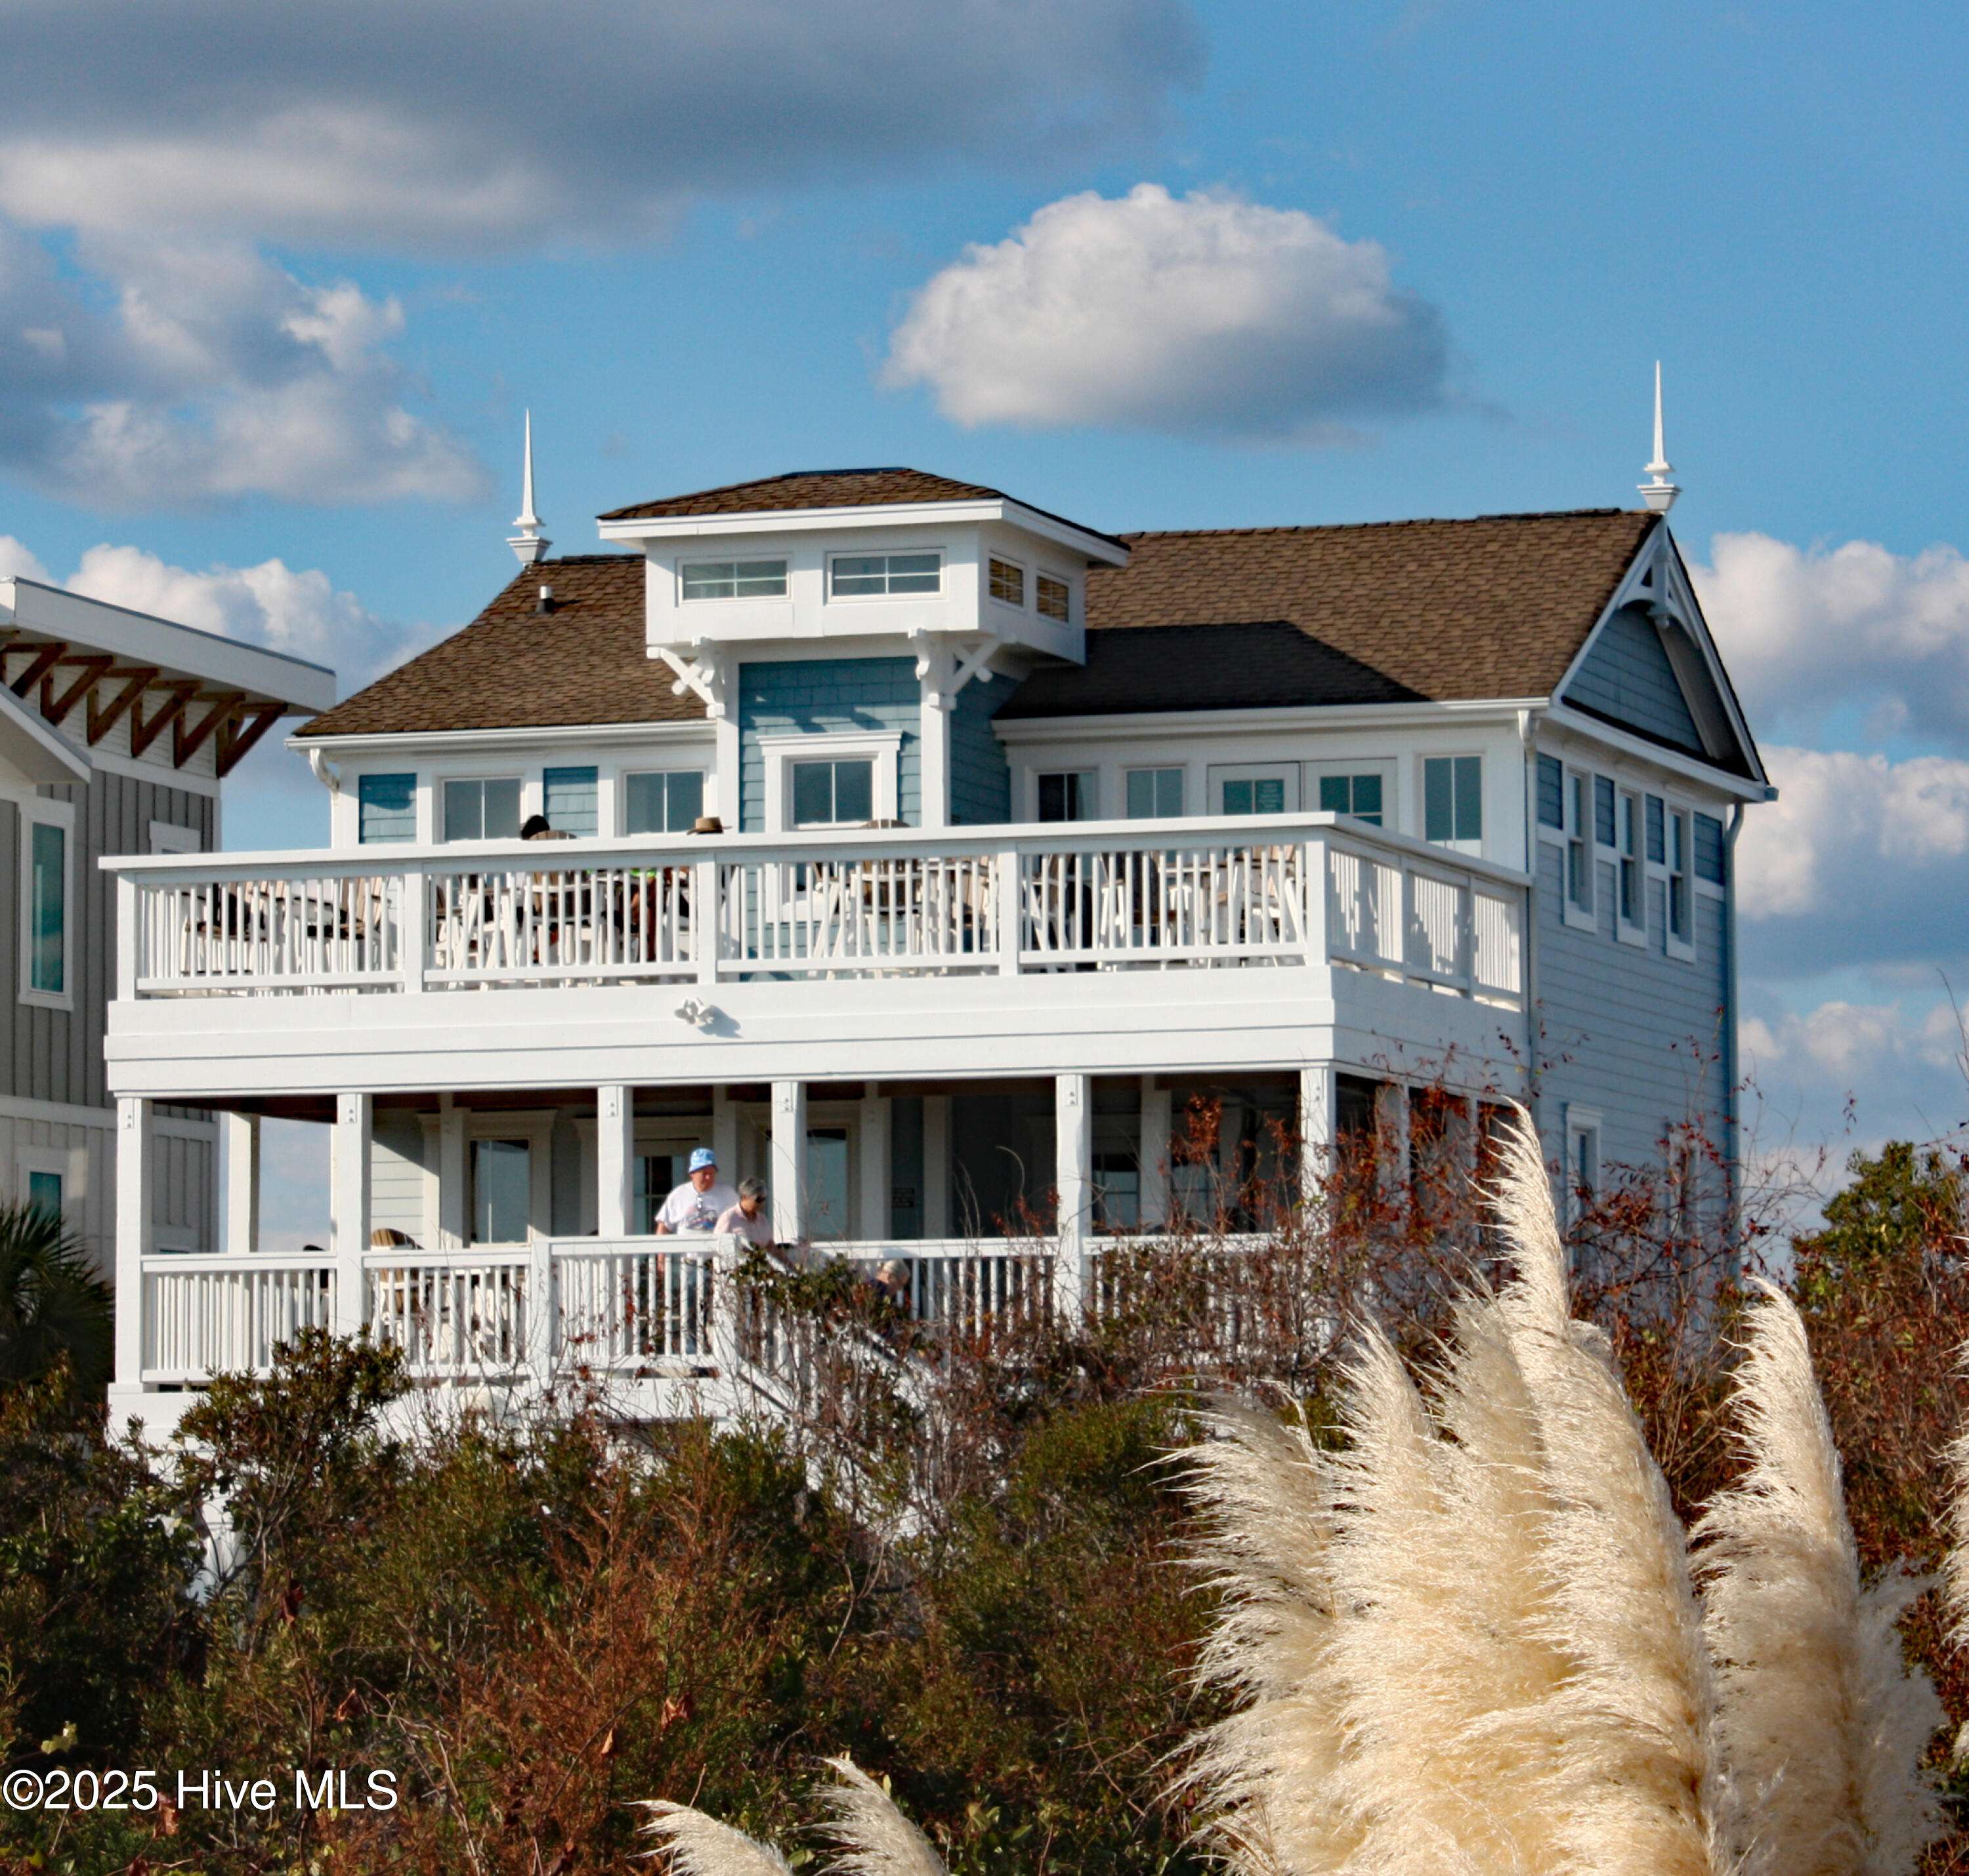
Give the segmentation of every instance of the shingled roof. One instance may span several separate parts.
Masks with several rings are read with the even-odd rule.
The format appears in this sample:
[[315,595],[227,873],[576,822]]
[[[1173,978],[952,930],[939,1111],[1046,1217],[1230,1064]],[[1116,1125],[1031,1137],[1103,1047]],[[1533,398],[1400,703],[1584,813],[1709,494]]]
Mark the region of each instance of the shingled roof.
[[902,466],[799,471],[696,491],[626,507],[598,517],[603,522],[972,501],[1005,501],[1102,540],[1119,539],[991,487],[965,482]]
[[1131,556],[1126,569],[1092,570],[1087,578],[1087,663],[1036,672],[998,713],[1006,719],[1169,709],[1545,697],[1555,689],[1659,517],[1647,512],[1606,510],[1381,523],[1124,535]]
[[[1645,512],[1604,510],[1388,523],[1135,534],[1121,536],[1132,551],[1128,567],[1088,572],[1086,665],[1045,668],[1026,679],[998,712],[1007,719],[1170,710],[1540,697],[1551,695],[1659,517]],[[305,737],[703,720],[698,698],[673,695],[669,670],[646,655],[643,558],[607,553],[544,560],[522,571],[472,624],[306,725]],[[841,471],[826,480],[903,476],[962,495],[996,493],[908,471]],[[676,500],[686,503],[818,480],[791,476]],[[534,595],[542,582],[553,586],[555,611],[538,614]],[[946,497],[897,495],[893,485],[866,501]],[[733,501],[730,512],[761,505],[755,492]]]
[[[644,558],[637,554],[605,554],[544,559],[522,570],[472,623],[310,722],[298,733],[303,737],[423,733],[479,729],[702,721],[704,708],[695,695],[673,696],[670,669],[647,656]],[[553,611],[537,611],[537,589],[543,583],[553,588]]]

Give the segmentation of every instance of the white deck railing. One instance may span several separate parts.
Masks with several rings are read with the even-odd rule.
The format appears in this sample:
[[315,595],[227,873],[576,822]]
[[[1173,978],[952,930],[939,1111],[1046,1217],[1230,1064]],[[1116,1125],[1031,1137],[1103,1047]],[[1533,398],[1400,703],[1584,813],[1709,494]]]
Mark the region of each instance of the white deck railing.
[[1326,814],[918,833],[906,830],[800,834],[362,849],[355,853],[117,858],[102,863],[118,876],[118,998],[348,992],[417,993],[488,987],[965,974],[1016,976],[1056,970],[1340,964],[1490,1002],[1522,1003],[1526,881],[1520,873]]

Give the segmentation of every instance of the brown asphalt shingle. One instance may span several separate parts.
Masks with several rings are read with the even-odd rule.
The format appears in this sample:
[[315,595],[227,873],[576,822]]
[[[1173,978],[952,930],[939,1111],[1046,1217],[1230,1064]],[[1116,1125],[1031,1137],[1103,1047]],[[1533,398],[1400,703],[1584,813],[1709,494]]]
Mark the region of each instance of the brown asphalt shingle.
[[[1658,518],[1647,513],[1607,510],[1451,520],[1129,535],[1130,566],[1088,572],[1087,665],[1043,669],[1026,679],[999,712],[1007,718],[1174,709],[1546,696],[1555,688]],[[305,726],[307,737],[703,720],[698,698],[672,695],[670,672],[645,654],[644,562],[640,555],[569,556],[524,569],[472,624]],[[744,491],[818,480],[909,476],[915,493],[868,493],[866,501],[939,500],[994,492],[911,471],[883,470],[737,486]],[[534,594],[543,581],[554,587],[556,611],[538,615]],[[753,493],[735,501],[731,512],[766,505]],[[702,502],[738,490],[678,499]]]

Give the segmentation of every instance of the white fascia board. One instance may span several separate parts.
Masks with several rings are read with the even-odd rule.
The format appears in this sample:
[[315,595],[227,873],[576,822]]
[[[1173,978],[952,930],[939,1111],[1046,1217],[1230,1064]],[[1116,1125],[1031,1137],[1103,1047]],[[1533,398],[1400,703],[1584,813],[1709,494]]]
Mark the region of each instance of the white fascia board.
[[37,784],[68,784],[88,781],[93,770],[89,757],[50,724],[17,698],[11,688],[0,685],[0,760],[16,770],[26,781]]
[[885,527],[910,523],[979,524],[998,521],[1053,542],[1088,559],[1112,566],[1126,565],[1130,552],[1119,543],[1007,499],[994,498],[930,503],[913,503],[598,521],[598,532],[603,540],[638,542]]
[[1543,713],[1543,722],[1572,737],[1600,744],[1680,778],[1747,803],[1761,803],[1777,799],[1777,789],[1766,782],[1733,776],[1701,759],[1688,756],[1562,704],[1552,704]]
[[15,576],[0,581],[0,603],[17,628],[115,656],[135,665],[158,666],[167,676],[181,675],[313,714],[327,710],[336,702],[336,674],[327,667]]
[[1523,711],[1544,708],[1549,699],[1535,698],[1413,702],[1381,705],[1322,705],[1162,711],[994,720],[994,731],[1007,745],[1072,741],[1134,740],[1146,734],[1238,736],[1356,727],[1425,727],[1449,721],[1511,722]]
[[606,747],[668,741],[710,741],[715,740],[715,724],[709,718],[700,721],[597,726],[582,724],[365,734],[310,735],[300,731],[286,738],[286,747],[301,753],[316,750],[337,759],[369,753],[407,754],[424,750],[439,755],[484,748],[499,749],[568,745],[570,742]]

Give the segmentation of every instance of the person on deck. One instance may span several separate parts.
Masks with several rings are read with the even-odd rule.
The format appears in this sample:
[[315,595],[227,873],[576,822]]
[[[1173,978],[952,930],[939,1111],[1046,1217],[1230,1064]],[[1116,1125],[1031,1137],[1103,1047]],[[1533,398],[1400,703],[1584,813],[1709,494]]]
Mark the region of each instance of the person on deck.
[[719,1235],[741,1238],[755,1246],[769,1245],[774,1241],[771,1217],[767,1207],[767,1188],[764,1180],[750,1176],[740,1182],[736,1204],[719,1217],[714,1229]]
[[654,1224],[655,1233],[660,1235],[712,1232],[723,1214],[738,1206],[739,1194],[719,1179],[715,1153],[711,1148],[701,1146],[693,1149],[689,1159],[687,1179],[673,1189],[662,1206]]

